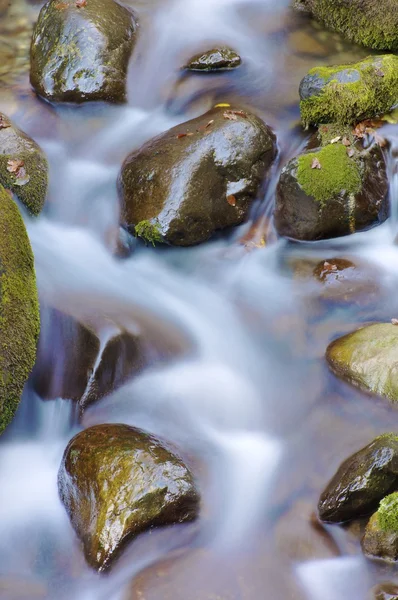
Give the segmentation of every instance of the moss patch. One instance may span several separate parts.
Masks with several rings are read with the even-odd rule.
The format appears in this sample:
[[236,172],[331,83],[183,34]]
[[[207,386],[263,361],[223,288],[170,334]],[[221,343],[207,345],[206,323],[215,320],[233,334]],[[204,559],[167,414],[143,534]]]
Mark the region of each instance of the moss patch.
[[[317,77],[325,81],[325,85],[319,93],[301,101],[300,105],[301,117],[304,125],[332,122],[344,124],[349,124],[387,112],[398,103],[398,57],[390,55],[375,57],[370,57],[354,65],[344,65],[336,67],[318,67],[311,70],[307,77]],[[354,69],[360,73],[360,80],[351,82],[340,82],[337,78],[337,74]]]
[[[360,168],[355,160],[348,157],[345,146],[341,144],[330,144],[316,152],[301,155],[298,159],[297,174],[297,179],[300,185],[306,194],[321,202],[324,202],[344,191],[349,194],[355,194],[359,192],[361,187],[361,177]],[[312,168],[314,158],[319,161],[321,168]]]
[[135,235],[141,238],[155,246],[156,243],[162,243],[163,239],[160,226],[158,222],[152,223],[148,220],[144,220],[135,225]]
[[0,301],[0,326],[1,330],[0,353],[0,434],[12,419],[18,406],[24,385],[35,362],[37,341],[39,332],[39,308],[32,250],[23,221],[16,205],[8,193],[0,186]]
[[391,494],[385,498],[380,502],[380,506],[377,515],[378,519],[378,523],[380,527],[383,531],[390,531],[398,533],[398,492],[394,492],[396,493]]

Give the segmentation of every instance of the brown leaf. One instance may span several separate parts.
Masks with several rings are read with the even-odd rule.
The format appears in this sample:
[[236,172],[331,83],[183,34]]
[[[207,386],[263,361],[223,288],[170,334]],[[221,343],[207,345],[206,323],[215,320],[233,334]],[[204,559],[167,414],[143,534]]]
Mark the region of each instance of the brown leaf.
[[188,132],[187,131],[186,136],[192,136],[195,135],[191,132]]
[[81,8],[86,7],[87,3],[87,0],[76,0],[76,6],[77,8]]
[[347,149],[347,151],[348,157],[352,158],[353,157],[355,153],[354,149],[350,148],[352,149]]
[[19,169],[21,169],[24,165],[24,161],[17,159],[9,159],[7,163],[7,171],[11,173],[18,173]]
[[223,114],[224,118],[230,120],[237,121],[237,116],[231,111],[225,111]]
[[8,128],[12,125],[6,121],[4,119],[1,115],[0,117],[0,129],[7,128]]
[[328,263],[330,262],[325,261],[323,266],[324,270],[329,271],[337,271],[337,266],[334,264]]
[[349,139],[345,136],[342,140],[342,144],[347,147],[351,145],[351,143]]
[[398,325],[398,319],[394,318],[393,319],[392,317],[391,322],[393,325]]
[[247,113],[241,110],[234,110],[230,111],[232,114],[243,117],[243,118],[247,118]]
[[206,128],[210,127],[214,122],[214,118],[213,120],[210,120],[205,127]]
[[318,158],[315,157],[312,162],[311,167],[313,169],[320,169],[322,168],[320,163],[318,159]]
[[232,206],[236,206],[236,199],[234,195],[230,195],[226,197],[228,203]]
[[179,139],[186,137],[187,137],[187,133],[181,133],[177,135],[176,138]]

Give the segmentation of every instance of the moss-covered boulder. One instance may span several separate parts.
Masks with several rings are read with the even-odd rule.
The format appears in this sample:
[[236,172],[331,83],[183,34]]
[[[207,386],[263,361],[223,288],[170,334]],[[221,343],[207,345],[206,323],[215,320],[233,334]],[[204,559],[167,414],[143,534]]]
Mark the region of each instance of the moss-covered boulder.
[[347,39],[367,47],[382,50],[398,50],[398,20],[396,0],[294,0],[295,7],[299,10],[307,12],[330,29],[342,33]]
[[334,143],[328,143],[307,151],[291,160],[282,170],[277,188],[275,211],[274,215],[276,229],[280,235],[297,240],[311,241],[338,237],[365,230],[381,223],[387,218],[389,209],[388,200],[388,181],[384,156],[379,144],[373,143],[367,147],[357,142],[352,144],[345,135],[339,135]]
[[398,326],[391,323],[376,323],[359,329],[332,342],[327,349],[326,357],[330,367],[337,376],[364,390],[386,397],[394,402],[398,401]]
[[48,182],[48,164],[44,153],[37,143],[14,125],[6,115],[0,112],[0,184],[6,188],[11,190],[33,215],[39,214],[43,207],[46,197]]
[[398,587],[396,584],[388,582],[389,583],[384,583],[377,586],[373,589],[373,593],[370,600],[398,600]]
[[398,493],[396,492],[389,495],[382,500],[377,511],[371,518],[366,528],[364,536],[362,540],[362,547],[365,554],[370,556],[394,561],[398,560]]
[[381,499],[391,492],[398,489],[398,436],[392,433],[379,436],[367,446],[356,453],[343,462],[334,476],[320,497],[318,509],[321,520],[335,523],[348,521],[370,513],[377,508]]
[[132,11],[115,0],[49,0],[42,8],[33,33],[31,49],[31,65],[30,78],[32,86],[39,95],[53,102],[64,102],[79,103],[90,100],[95,101],[124,102],[126,95],[126,80],[128,63],[135,43],[137,26]]
[[39,332],[39,310],[33,256],[32,251],[25,227],[17,206],[9,193],[0,186],[0,354],[0,435],[11,421],[18,406],[25,383],[35,362],[37,340]]
[[240,224],[247,216],[252,202],[256,197],[267,170],[276,155],[275,137],[267,125],[256,116],[245,111],[221,105],[194,119],[182,124],[151,140],[141,148],[128,156],[122,167],[118,186],[121,199],[121,222],[132,232],[151,243],[164,242],[182,247],[206,241],[216,230]]
[[97,570],[107,569],[124,545],[139,534],[153,527],[189,521],[195,518],[198,512],[199,498],[190,472],[180,459],[155,438],[137,429],[121,424],[103,424],[84,430],[72,439],[65,450],[58,478],[60,495],[76,532],[82,541],[87,562]]
[[217,47],[203,53],[198,54],[191,58],[185,67],[188,70],[202,72],[208,72],[230,70],[235,68],[241,65],[241,57],[233,50],[227,47]]
[[398,57],[393,55],[369,57],[355,64],[329,67],[318,67],[310,70],[300,83],[300,105],[301,117],[304,125],[334,122],[342,124],[349,124],[373,117],[388,111],[398,103]]

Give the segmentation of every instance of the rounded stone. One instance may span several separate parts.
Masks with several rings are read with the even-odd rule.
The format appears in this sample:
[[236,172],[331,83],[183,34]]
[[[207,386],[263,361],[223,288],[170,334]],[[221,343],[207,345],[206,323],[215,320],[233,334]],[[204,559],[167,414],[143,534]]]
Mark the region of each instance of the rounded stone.
[[217,47],[206,52],[195,55],[188,63],[185,68],[188,70],[202,72],[207,72],[229,70],[236,68],[241,65],[241,57],[233,50],[227,47]]

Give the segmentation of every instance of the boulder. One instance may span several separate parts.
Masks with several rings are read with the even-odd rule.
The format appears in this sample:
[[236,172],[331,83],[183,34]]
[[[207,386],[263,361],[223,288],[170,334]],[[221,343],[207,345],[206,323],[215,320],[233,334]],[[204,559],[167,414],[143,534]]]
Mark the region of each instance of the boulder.
[[382,50],[398,50],[398,17],[395,0],[295,0],[296,9],[307,12],[330,29],[342,33],[347,39],[367,47]]
[[23,388],[35,362],[37,340],[39,332],[39,309],[33,255],[26,229],[18,209],[10,194],[0,186],[0,311],[1,321],[0,376],[0,434],[12,420],[19,404]]
[[348,138],[341,134],[334,143],[327,143],[306,151],[290,160],[282,170],[277,188],[274,217],[276,229],[280,235],[300,241],[311,241],[338,237],[365,230],[381,223],[388,217],[389,208],[388,199],[388,182],[385,159],[380,146],[374,142],[368,146],[356,142],[347,147]]
[[46,198],[48,182],[48,163],[44,153],[37,143],[14,125],[6,115],[0,112],[0,184],[6,188],[11,190],[33,215],[37,215],[41,212]]
[[241,57],[233,50],[227,47],[217,47],[206,52],[195,55],[188,63],[185,67],[186,69],[191,71],[208,72],[230,70],[235,68],[241,65]]
[[121,222],[132,232],[151,243],[165,242],[173,245],[184,246],[194,245],[207,240],[217,230],[240,224],[247,217],[252,201],[256,198],[267,171],[276,154],[275,136],[267,125],[256,116],[245,111],[221,105],[216,107],[199,117],[173,128],[150,141],[138,150],[130,154],[123,164],[118,184],[121,201]]
[[107,569],[125,544],[139,534],[156,526],[161,526],[193,520],[198,513],[199,499],[191,473],[179,458],[154,437],[140,430],[122,424],[105,424],[92,427],[81,432],[70,441],[65,451],[59,471],[58,482],[60,495],[76,532],[82,542],[87,562],[94,568],[100,571]]
[[125,101],[127,69],[130,56],[135,45],[137,25],[133,13],[116,0],[49,0],[41,10],[33,34],[31,49],[31,60],[30,81],[37,94],[53,102],[63,102],[80,103],[86,101],[106,101],[119,103]]
[[385,397],[394,402],[398,400],[398,326],[391,323],[377,323],[361,328],[354,332],[337,339],[330,344],[327,350],[326,358],[331,369],[337,376],[360,388]]
[[350,124],[377,116],[392,109],[398,103],[398,57],[393,55],[370,56],[356,64],[326,67],[318,67],[311,69],[301,82],[300,87],[300,107],[302,122],[307,128],[309,124],[329,123]]
[[362,540],[362,549],[366,555],[383,559],[395,561],[398,560],[398,493],[396,492],[384,498],[380,503],[379,509],[371,518],[366,528],[364,536]]
[[391,492],[398,488],[398,436],[392,433],[388,433],[378,437],[368,445],[344,461],[322,494],[318,506],[319,515],[322,521],[336,523],[352,520],[368,514],[376,509],[381,499]]

